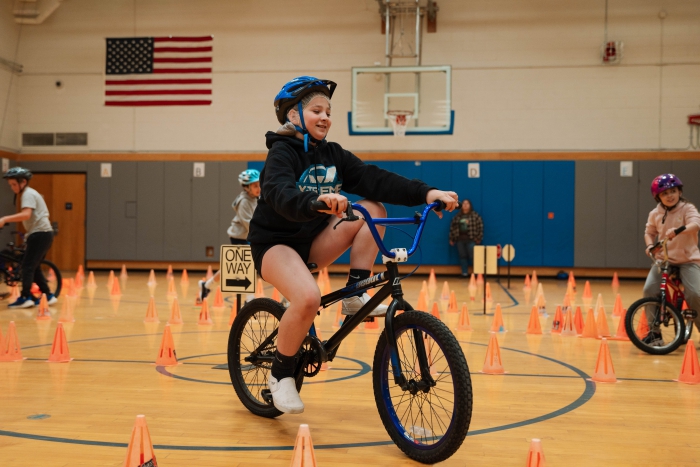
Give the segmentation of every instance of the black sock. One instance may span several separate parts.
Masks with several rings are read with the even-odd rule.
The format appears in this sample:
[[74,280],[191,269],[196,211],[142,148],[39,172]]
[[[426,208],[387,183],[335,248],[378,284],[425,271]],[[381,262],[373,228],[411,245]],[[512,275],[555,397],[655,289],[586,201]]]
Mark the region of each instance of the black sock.
[[[345,286],[351,285],[366,279],[371,276],[371,271],[363,269],[350,269],[348,280]],[[364,292],[354,295],[357,296],[361,296]]]
[[289,377],[294,377],[294,372],[296,364],[296,356],[287,356],[282,354],[277,350],[275,353],[271,370],[271,375],[279,381],[284,378]]

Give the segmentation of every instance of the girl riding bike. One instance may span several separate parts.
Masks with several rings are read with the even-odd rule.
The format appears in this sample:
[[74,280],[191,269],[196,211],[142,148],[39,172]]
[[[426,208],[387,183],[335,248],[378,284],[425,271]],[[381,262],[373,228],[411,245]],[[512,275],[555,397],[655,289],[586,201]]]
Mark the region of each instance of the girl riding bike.
[[[655,178],[651,185],[651,193],[659,204],[649,214],[644,237],[648,252],[658,242],[668,238],[667,247],[669,263],[678,267],[688,306],[694,310],[700,310],[700,251],[698,247],[698,232],[700,228],[700,215],[694,205],[682,197],[683,182],[673,174],[664,174]],[[644,288],[644,297],[656,297],[660,294],[661,274],[656,266],[651,267]],[[664,342],[658,326],[653,327],[642,342],[653,347],[663,346]],[[655,310],[650,310],[648,305],[647,316],[649,323],[654,323]],[[697,328],[700,329],[700,316],[694,320]]]
[[[294,382],[295,357],[313,322],[321,300],[320,291],[306,263],[314,263],[319,269],[329,265],[351,246],[349,285],[369,277],[378,249],[368,228],[363,222],[332,222],[331,216],[341,217],[348,204],[347,198],[340,194],[341,190],[367,198],[359,203],[374,217],[385,217],[386,212],[380,202],[412,206],[441,200],[451,212],[457,205],[457,193],[437,190],[418,180],[410,180],[372,165],[368,165],[336,143],[329,143],[325,139],[331,126],[331,98],[337,83],[302,75],[285,84],[274,100],[276,116],[282,126],[277,131],[266,133],[268,153],[260,178],[262,194],[250,224],[249,240],[256,269],[265,280],[275,286],[291,303],[280,321],[276,352],[268,382],[275,408],[284,413],[301,413],[305,409]],[[366,293],[343,300],[343,314],[355,314],[370,298]],[[312,209],[312,201],[323,201],[328,208],[319,212]],[[378,316],[386,312],[386,307],[379,305],[371,316]]]
[[8,305],[11,308],[26,308],[39,304],[31,292],[32,283],[36,283],[42,293],[46,294],[49,306],[58,302],[57,298],[53,295],[39,266],[52,244],[53,240],[53,229],[49,219],[49,212],[43,197],[35,190],[28,186],[32,175],[30,170],[20,167],[13,167],[4,174],[3,178],[7,179],[10,186],[16,197],[20,196],[21,202],[20,206],[21,210],[18,214],[0,217],[0,229],[8,223],[21,221],[26,230],[26,248],[22,266],[22,287],[21,296],[14,302]]

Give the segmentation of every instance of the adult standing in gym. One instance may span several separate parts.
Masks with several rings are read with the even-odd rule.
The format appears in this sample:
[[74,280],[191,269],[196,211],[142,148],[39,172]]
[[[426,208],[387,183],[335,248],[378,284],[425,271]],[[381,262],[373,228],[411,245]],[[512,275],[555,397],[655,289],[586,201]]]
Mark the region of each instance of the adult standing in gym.
[[464,199],[461,204],[461,209],[453,218],[450,225],[449,242],[451,246],[457,246],[460,261],[462,277],[467,277],[469,272],[469,265],[473,260],[473,251],[475,245],[481,244],[483,237],[483,223],[482,219],[478,213],[472,209],[472,204],[468,199]]

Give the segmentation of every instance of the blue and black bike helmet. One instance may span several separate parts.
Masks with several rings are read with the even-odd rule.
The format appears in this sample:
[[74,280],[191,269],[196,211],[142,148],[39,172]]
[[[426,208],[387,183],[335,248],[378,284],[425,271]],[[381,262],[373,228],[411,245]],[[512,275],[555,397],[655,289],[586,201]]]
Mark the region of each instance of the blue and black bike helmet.
[[280,124],[284,124],[288,121],[287,116],[288,111],[295,105],[298,105],[301,127],[295,125],[296,129],[304,135],[304,139],[305,151],[308,151],[308,142],[309,136],[308,131],[305,126],[301,101],[306,95],[316,92],[321,92],[331,99],[336,86],[335,82],[328,80],[324,80],[309,76],[301,76],[293,79],[284,85],[275,98],[274,103],[276,115]]
[[244,170],[239,176],[238,180],[240,184],[246,186],[259,181],[260,175],[260,171],[253,169]]
[[32,177],[32,172],[28,169],[21,167],[12,167],[8,171],[4,173],[3,178],[6,179],[25,180],[29,181]]

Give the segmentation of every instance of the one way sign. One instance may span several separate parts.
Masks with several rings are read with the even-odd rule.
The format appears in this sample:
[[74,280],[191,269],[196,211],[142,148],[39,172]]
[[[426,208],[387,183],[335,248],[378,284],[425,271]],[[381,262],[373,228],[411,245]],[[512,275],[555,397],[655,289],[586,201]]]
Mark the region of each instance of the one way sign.
[[255,293],[256,275],[251,252],[249,245],[221,245],[221,262],[220,266],[221,276],[221,288],[222,292],[244,293]]

